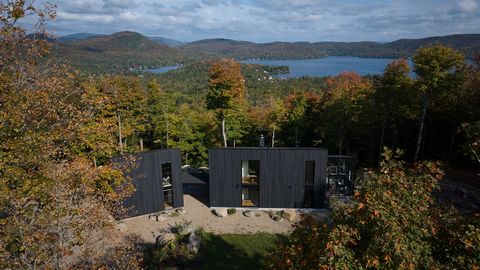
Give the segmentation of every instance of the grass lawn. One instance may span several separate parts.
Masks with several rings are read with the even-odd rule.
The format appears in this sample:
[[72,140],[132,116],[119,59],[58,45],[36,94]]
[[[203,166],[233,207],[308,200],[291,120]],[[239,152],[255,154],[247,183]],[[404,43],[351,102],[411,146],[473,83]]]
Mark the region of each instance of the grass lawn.
[[251,234],[232,234],[216,235],[209,233],[205,233],[204,245],[201,247],[205,249],[200,252],[200,259],[202,262],[203,269],[226,269],[230,270],[239,269],[262,269],[266,268],[266,262],[265,253],[272,250],[277,242],[282,240],[285,237],[281,235],[263,233]]
[[[188,269],[192,270],[203,269],[213,270],[218,269],[234,270],[239,269],[253,270],[258,269],[265,269],[267,265],[265,253],[273,250],[278,242],[286,240],[286,236],[278,234],[259,233],[255,234],[226,234],[220,235],[204,232],[202,234],[202,244],[198,254],[191,258],[187,258],[182,255],[182,249],[170,249],[168,255],[164,249],[157,246],[152,246],[146,250],[144,260],[144,267],[147,269],[167,269],[171,270]],[[187,246],[183,246],[184,250]]]

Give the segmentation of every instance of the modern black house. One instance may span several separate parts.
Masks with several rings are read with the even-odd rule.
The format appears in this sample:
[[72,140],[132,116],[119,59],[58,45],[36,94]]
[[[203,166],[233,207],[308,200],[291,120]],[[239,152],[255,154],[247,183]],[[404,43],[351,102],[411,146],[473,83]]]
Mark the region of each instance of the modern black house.
[[210,207],[247,207],[270,208],[322,208],[324,204],[326,189],[327,166],[328,150],[318,148],[275,148],[259,147],[255,148],[238,147],[234,148],[219,148],[209,149],[209,160],[210,174],[209,179]]
[[133,158],[134,162],[133,169],[127,173],[131,178],[137,191],[124,201],[124,205],[128,210],[128,217],[138,216],[157,212],[172,208],[183,207],[183,185],[180,176],[181,166],[179,149],[161,149],[115,158],[113,162],[119,164],[124,164]]

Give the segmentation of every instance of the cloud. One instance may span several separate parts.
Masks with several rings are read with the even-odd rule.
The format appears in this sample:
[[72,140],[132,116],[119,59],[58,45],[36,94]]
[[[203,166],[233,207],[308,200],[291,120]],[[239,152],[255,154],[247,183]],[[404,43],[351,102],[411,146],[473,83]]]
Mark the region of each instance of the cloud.
[[54,28],[61,34],[69,34],[81,31],[109,33],[126,30],[137,31],[145,35],[164,36],[184,41],[192,41],[205,38],[214,38],[218,37],[259,42],[279,41],[296,41],[300,40],[315,41],[333,40],[338,41],[379,40],[385,41],[403,38],[412,38],[457,33],[478,32],[475,26],[480,25],[479,0],[397,0],[393,1],[355,0],[332,1],[324,0],[166,0],[159,1],[149,0],[53,0],[58,7],[58,20],[53,23]]
[[73,21],[86,22],[101,23],[105,24],[110,23],[114,21],[114,17],[110,15],[94,15],[96,14],[88,15],[74,13],[62,12],[58,12],[57,15],[59,20],[62,21]]
[[104,2],[104,7],[107,8],[118,8],[123,9],[130,8],[138,6],[137,5],[136,1],[132,0],[103,0]]
[[102,1],[90,0],[70,0],[72,1],[67,1],[59,3],[57,3],[60,7],[61,5],[61,10],[72,13],[93,13],[97,12],[102,9]]
[[134,12],[130,11],[127,11],[120,13],[118,16],[119,19],[127,21],[133,21],[139,19],[141,16],[138,14]]
[[459,3],[457,4],[460,11],[467,13],[472,13],[476,11],[478,7],[478,3],[474,0],[462,0],[457,2]]

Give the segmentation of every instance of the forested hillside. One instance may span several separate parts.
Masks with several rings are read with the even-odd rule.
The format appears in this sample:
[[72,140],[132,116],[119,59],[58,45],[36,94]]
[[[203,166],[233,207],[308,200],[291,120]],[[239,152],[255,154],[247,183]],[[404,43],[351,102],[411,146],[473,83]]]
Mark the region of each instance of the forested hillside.
[[260,44],[244,41],[239,41],[223,39],[211,39],[198,41],[190,43],[181,47],[189,51],[202,52],[217,56],[226,56],[241,59],[259,58],[264,59],[294,59],[317,58],[325,56],[347,56],[396,58],[401,57],[411,57],[419,47],[430,45],[444,45],[449,46],[465,53],[468,58],[472,58],[475,52],[480,51],[480,34],[464,34],[460,35],[456,35],[437,37],[431,37],[419,39],[405,39],[386,43],[368,42],[293,42],[295,43],[284,42],[264,43]]
[[87,71],[113,71],[118,72],[133,69],[145,68],[179,64],[197,59],[199,54],[194,53],[188,54],[179,50],[153,41],[135,32],[120,32],[111,35],[90,37],[86,39],[82,39],[65,43],[59,42],[56,43],[56,52],[58,57],[66,61],[75,67]]
[[222,56],[231,57],[237,59],[249,59],[253,58],[268,59],[297,59],[320,58],[326,56],[326,51],[316,47],[307,42],[298,42],[294,43],[284,42],[279,42],[259,44],[246,41],[239,41],[224,39],[210,39],[206,40],[202,40],[190,43],[180,47],[180,48],[190,52],[203,52],[215,57]]

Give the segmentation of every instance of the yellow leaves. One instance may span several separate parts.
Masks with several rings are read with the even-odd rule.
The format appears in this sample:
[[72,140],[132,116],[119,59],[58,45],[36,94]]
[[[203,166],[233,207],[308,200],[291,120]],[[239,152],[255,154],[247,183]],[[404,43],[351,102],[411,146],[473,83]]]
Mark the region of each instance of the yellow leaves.
[[379,257],[375,257],[372,259],[368,259],[367,262],[367,267],[371,267],[378,268],[380,264],[380,262],[378,258]]
[[222,59],[214,63],[213,63],[209,71],[210,76],[209,83],[209,90],[206,98],[207,108],[211,110],[225,110],[237,106],[241,107],[246,104],[244,79],[241,73],[239,63],[229,59]]
[[13,9],[11,12],[11,16],[16,20],[17,20],[25,16],[25,12],[23,8],[23,5],[19,5],[17,4]]

